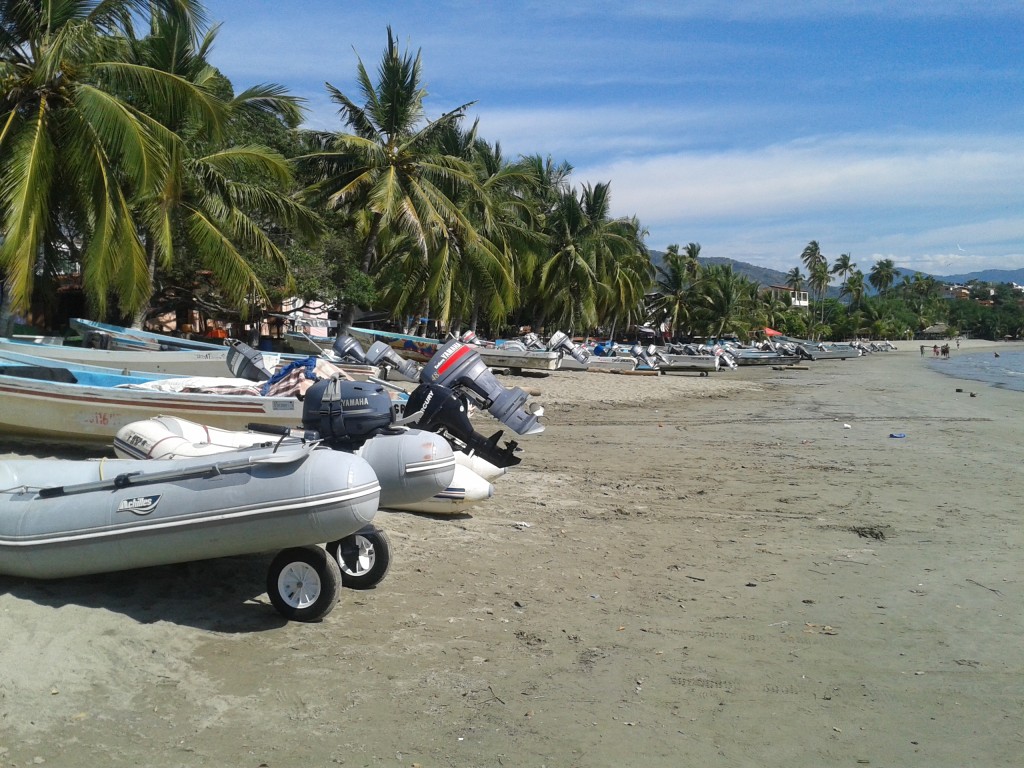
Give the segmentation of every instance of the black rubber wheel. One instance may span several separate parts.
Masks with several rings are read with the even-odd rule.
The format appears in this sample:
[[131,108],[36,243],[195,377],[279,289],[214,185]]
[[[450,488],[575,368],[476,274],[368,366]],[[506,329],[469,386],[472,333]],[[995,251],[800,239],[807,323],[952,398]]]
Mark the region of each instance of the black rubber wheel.
[[327,550],[340,568],[343,587],[360,590],[371,589],[383,580],[390,568],[390,542],[382,530],[369,526],[356,533],[327,545]]
[[328,615],[337,603],[342,582],[340,569],[336,559],[316,545],[283,549],[273,560],[268,570],[267,591],[272,604],[282,615],[291,620],[306,622],[316,622]]

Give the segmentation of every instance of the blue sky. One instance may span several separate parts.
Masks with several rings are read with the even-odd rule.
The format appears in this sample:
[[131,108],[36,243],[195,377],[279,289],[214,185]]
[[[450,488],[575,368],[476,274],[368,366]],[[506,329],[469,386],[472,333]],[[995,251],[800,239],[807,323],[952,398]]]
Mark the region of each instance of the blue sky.
[[699,242],[704,256],[726,257],[785,271],[797,266],[803,246],[816,239],[830,261],[847,252],[864,272],[884,257],[902,267],[940,275],[1024,267],[1024,6],[1019,0],[859,0],[681,0],[658,2],[471,2],[464,0],[349,2],[327,0],[206,0],[211,20],[223,24],[211,59],[240,89],[259,83],[279,82],[308,101],[308,126],[344,130],[324,87],[325,80],[358,102],[357,55],[374,74],[390,24],[403,48],[421,51],[429,117],[470,101],[483,137],[500,143],[506,156],[539,154],[572,164],[574,185],[610,181],[614,215],[637,215],[649,232],[648,248]]

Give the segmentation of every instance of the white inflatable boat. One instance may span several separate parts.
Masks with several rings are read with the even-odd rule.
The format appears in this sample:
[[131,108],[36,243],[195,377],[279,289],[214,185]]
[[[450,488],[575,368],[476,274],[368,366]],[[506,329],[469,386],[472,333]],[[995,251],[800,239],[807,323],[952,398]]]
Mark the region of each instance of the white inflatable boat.
[[[471,467],[476,467],[496,477],[505,471],[477,457],[453,451],[447,441],[436,433],[415,429],[396,429],[371,437],[353,452],[372,466],[381,485],[380,506],[384,508],[441,514],[457,514],[493,495],[493,485]],[[120,457],[144,459],[174,459],[183,457],[212,456],[245,447],[295,444],[301,442],[302,430],[293,430],[289,435],[279,436],[257,431],[232,431],[218,429],[171,416],[162,416],[125,425],[119,430],[114,441],[114,450]]]

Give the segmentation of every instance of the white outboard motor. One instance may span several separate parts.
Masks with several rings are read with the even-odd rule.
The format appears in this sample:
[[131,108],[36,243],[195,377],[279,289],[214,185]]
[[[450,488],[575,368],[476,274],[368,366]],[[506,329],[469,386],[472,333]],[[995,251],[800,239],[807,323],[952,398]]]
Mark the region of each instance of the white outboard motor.
[[419,366],[414,362],[401,357],[386,343],[382,341],[375,341],[366,352],[365,357],[366,363],[377,366],[386,366],[389,370],[394,368],[403,379],[412,382],[419,382]]
[[342,360],[348,359],[358,364],[367,364],[365,352],[359,342],[346,334],[341,334],[335,340],[332,347],[333,352]]
[[479,339],[473,330],[469,329],[463,333],[460,339],[462,343],[477,346],[481,346]]
[[716,372],[724,366],[733,369],[737,369],[737,364],[734,355],[728,351],[723,347],[715,344],[714,351]]
[[453,339],[444,343],[420,372],[420,381],[425,384],[437,384],[462,391],[480,407],[521,435],[541,433],[545,428],[537,421],[543,410],[528,411],[524,407],[528,397],[526,392],[517,387],[507,388],[501,385],[477,352],[471,347]]
[[539,350],[545,350],[545,346],[540,340],[536,333],[530,332],[521,337],[522,342],[526,349]]
[[583,346],[572,342],[568,335],[561,331],[557,331],[550,338],[548,342],[548,349],[551,351],[562,351],[566,352],[578,362],[585,365],[589,360],[591,356],[590,352]]
[[660,367],[660,363],[658,359],[656,347],[650,344],[646,348],[636,343],[630,350],[632,355],[637,361],[638,365],[657,371]]

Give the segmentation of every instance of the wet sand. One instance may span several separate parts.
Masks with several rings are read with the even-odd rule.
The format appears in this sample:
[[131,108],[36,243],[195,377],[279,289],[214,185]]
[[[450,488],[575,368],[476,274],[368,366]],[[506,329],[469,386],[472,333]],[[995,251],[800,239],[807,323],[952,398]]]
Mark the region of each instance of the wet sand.
[[[810,362],[807,370],[742,369],[701,378],[693,374],[641,377],[576,372],[502,380],[539,390],[547,431],[521,439],[523,464],[496,482],[496,498],[457,518],[381,511],[375,521],[390,535],[394,559],[390,575],[372,592],[345,591],[336,610],[320,624],[285,623],[270,605],[263,587],[270,553],[49,583],[0,577],[0,760],[8,765],[287,766],[1017,766],[1024,751],[1024,644],[1020,504],[1024,395],[936,374],[911,341],[896,351],[855,360]],[[45,450],[4,444],[0,450],[46,454]],[[970,341],[960,353],[987,348]]]

